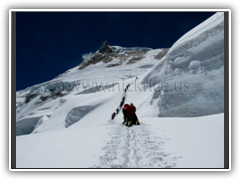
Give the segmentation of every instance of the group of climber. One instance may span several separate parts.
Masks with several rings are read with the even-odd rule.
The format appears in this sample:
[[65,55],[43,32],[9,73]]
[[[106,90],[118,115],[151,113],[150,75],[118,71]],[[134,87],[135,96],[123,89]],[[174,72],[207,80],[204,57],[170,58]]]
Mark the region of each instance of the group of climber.
[[120,113],[119,112],[119,108],[122,108],[123,105],[125,100],[125,97],[123,97],[121,102],[119,106],[120,107],[116,109],[116,112],[113,112],[112,116],[112,120],[115,118],[116,114]]
[[128,84],[125,89],[124,91],[126,92],[130,85],[131,84]]
[[123,97],[121,103],[120,102],[120,107],[121,109],[125,101],[125,97]]
[[126,104],[124,106],[123,110],[122,110],[124,118],[124,120],[122,124],[124,124],[129,127],[129,126],[136,125],[140,125],[140,123],[136,115],[136,108],[133,104],[132,102],[130,105]]
[[[133,104],[132,102],[129,106],[129,104],[125,104],[124,103],[125,101],[125,97],[123,97],[121,102],[119,108],[116,109],[116,113],[115,111],[112,115],[112,121],[115,117],[117,113],[118,114],[123,105],[124,104],[124,108],[122,110],[123,115],[124,119],[123,123],[121,124],[124,124],[129,127],[130,126],[134,125],[132,124],[140,125],[140,124],[135,112],[136,112],[136,108]],[[128,84],[125,89],[125,93],[126,92],[130,85],[131,84]]]

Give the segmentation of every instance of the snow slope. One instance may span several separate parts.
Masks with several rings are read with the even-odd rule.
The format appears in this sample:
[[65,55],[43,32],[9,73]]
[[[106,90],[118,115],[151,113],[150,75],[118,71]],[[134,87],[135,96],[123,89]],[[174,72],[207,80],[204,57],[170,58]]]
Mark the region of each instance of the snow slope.
[[17,168],[223,168],[224,166],[224,146],[223,141],[224,135],[223,130],[224,118],[223,114],[219,114],[205,117],[193,118],[146,118],[140,119],[141,125],[130,128],[121,125],[122,117],[120,116],[113,122],[102,125],[92,126],[75,129],[68,129],[64,131],[49,132],[30,135],[17,136]]
[[[123,62],[121,66],[106,68],[106,63],[101,62],[89,66],[83,69],[79,70],[78,67],[68,70],[68,72],[57,78],[45,83],[17,92],[17,127],[18,135],[23,134],[26,130],[22,128],[25,126],[24,120],[28,123],[29,119],[38,118],[40,122],[42,117],[45,116],[45,120],[44,123],[39,123],[37,128],[33,129],[32,133],[55,130],[65,129],[66,121],[71,121],[67,116],[69,112],[76,108],[78,109],[85,106],[89,106],[88,110],[85,110],[86,116],[82,116],[81,122],[83,122],[90,116],[89,112],[94,110],[93,116],[101,117],[98,112],[106,111],[106,115],[102,117],[104,124],[106,119],[109,119],[111,114],[115,111],[124,93],[124,90],[127,84],[135,82],[135,77],[144,73],[145,72],[150,70],[159,60],[155,59],[155,55],[161,53],[162,49],[147,51],[143,58],[136,63],[131,64],[127,64],[128,61]],[[64,84],[61,82],[68,84],[72,83],[72,91],[62,91],[68,95],[60,96],[52,96],[47,88]],[[25,98],[28,93],[33,93],[38,91],[38,95],[25,105],[24,101]],[[115,63],[119,62],[119,58],[115,58],[111,63]],[[41,96],[48,97],[46,101],[41,101]],[[91,120],[91,125],[95,121]],[[64,86],[65,89],[70,86]],[[81,119],[79,115],[78,120]],[[133,57],[129,57],[130,60]],[[147,95],[151,96],[151,93]],[[28,126],[27,133],[29,130]]]
[[[111,46],[107,44],[89,58],[81,65],[69,70],[50,81],[16,92],[17,117],[16,122],[17,168],[223,168],[224,118],[223,99],[224,95],[223,33],[223,13],[216,14],[183,36],[168,50],[164,49],[134,48],[125,48],[117,46]],[[133,102],[137,109],[136,113],[142,125],[129,128],[122,125],[123,118],[121,111],[113,121],[110,116],[118,108],[123,96],[126,104]],[[183,82],[182,91],[174,89],[174,85],[178,85]],[[124,91],[127,84],[131,84],[128,91]],[[61,88],[63,91],[54,91]],[[29,102],[25,103],[26,98]]]

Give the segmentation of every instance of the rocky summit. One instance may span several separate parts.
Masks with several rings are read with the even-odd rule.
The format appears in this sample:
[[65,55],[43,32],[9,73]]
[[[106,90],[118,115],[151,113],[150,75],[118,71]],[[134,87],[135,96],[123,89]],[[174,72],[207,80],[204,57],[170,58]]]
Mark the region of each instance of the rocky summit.
[[[96,52],[88,59],[84,61],[79,65],[79,69],[83,69],[92,64],[95,64],[101,62],[106,63],[106,68],[118,66],[122,64],[123,62],[127,61],[127,64],[131,64],[135,63],[143,58],[144,58],[144,55],[149,51],[153,49],[149,48],[125,48],[117,46],[112,46],[106,41],[104,41],[104,42],[100,49]],[[167,53],[169,49],[167,48],[166,48],[158,54],[155,58],[159,60]],[[113,63],[109,63],[115,60],[118,62]]]

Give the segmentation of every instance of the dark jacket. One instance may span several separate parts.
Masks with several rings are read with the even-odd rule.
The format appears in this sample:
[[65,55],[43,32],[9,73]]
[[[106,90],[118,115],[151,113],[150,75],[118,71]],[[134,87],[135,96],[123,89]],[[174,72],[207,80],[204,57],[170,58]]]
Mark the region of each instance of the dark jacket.
[[131,105],[128,107],[128,114],[135,114],[136,109],[135,106]]
[[128,109],[129,105],[127,104],[125,104],[123,110],[122,111],[124,116],[127,116],[128,114]]

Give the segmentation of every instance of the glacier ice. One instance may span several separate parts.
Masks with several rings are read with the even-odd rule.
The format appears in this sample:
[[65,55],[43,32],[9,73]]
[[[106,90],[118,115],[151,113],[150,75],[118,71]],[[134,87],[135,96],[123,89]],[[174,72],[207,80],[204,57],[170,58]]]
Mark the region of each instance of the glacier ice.
[[[157,86],[160,88],[156,88],[152,98],[153,101],[158,101],[159,115],[161,117],[188,117],[201,116],[220,113],[224,112],[224,12],[219,12],[214,15],[204,22],[187,33],[172,46],[166,55],[145,77],[142,82],[142,84],[148,84],[150,87]],[[159,85],[165,83],[168,87],[164,89]],[[159,90],[164,90],[164,95],[160,95]]]
[[68,127],[82,119],[83,117],[91,111],[95,109],[98,106],[78,106],[80,107],[76,107],[71,110],[67,115],[65,121],[65,127],[68,128]]
[[40,117],[26,118],[22,119],[16,123],[16,134],[17,136],[22,135],[24,135],[32,133],[35,128],[35,127],[40,119],[41,119],[42,116]]

